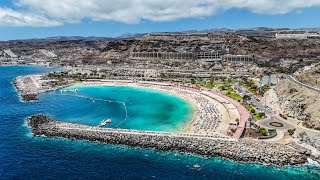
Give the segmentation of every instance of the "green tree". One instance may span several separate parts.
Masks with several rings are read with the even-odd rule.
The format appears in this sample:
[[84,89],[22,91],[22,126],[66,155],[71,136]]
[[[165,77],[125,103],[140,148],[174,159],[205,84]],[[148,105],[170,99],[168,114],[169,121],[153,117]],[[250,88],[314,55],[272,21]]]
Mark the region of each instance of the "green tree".
[[265,117],[265,113],[264,112],[260,112],[259,115],[261,117]]
[[240,121],[239,118],[236,118],[235,120],[237,123],[238,126]]
[[251,99],[252,98],[248,95],[244,95],[243,97],[243,101],[244,99],[246,101]]
[[231,129],[230,129],[232,133],[235,133],[237,131],[235,130],[237,129],[233,128]]
[[305,136],[306,134],[306,132],[302,131],[304,132],[300,132],[299,135],[300,136]]
[[264,128],[260,128],[260,133],[265,136],[269,135],[268,134],[266,129]]
[[296,131],[294,130],[296,129],[288,129],[288,132],[291,137],[294,133]]

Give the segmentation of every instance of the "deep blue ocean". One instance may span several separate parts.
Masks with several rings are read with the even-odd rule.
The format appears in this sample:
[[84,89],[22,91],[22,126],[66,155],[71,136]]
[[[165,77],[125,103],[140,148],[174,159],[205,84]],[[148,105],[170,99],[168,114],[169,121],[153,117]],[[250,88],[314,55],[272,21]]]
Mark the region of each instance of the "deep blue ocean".
[[[40,101],[35,103],[23,103],[19,101],[19,97],[12,83],[14,76],[46,72],[54,69],[36,66],[25,66],[23,67],[0,67],[0,179],[87,179],[92,178],[101,179],[231,179],[320,179],[320,169],[310,168],[306,166],[278,168],[252,164],[243,164],[217,158],[207,158],[191,155],[184,155],[176,153],[158,152],[151,150],[144,150],[120,146],[106,145],[88,142],[63,139],[50,139],[39,137],[33,138],[26,124],[26,118],[31,115],[39,113],[44,113],[60,120],[83,123],[91,125],[97,125],[101,119],[112,118],[114,122],[113,127],[123,121],[125,117],[123,102],[127,105],[129,117],[118,127],[125,128],[167,130],[174,131],[185,123],[182,119],[191,115],[190,113],[181,113],[190,111],[188,104],[178,98],[174,98],[154,92],[147,92],[137,89],[120,88],[109,89],[107,94],[98,93],[101,88],[95,87],[86,88],[80,87],[78,93],[64,95],[57,91],[44,94],[40,96]],[[150,99],[155,107],[161,111],[165,108],[170,114],[162,114],[156,111],[151,107],[141,107],[146,103],[150,103]],[[106,102],[79,97],[80,96],[108,100],[119,100],[119,103]],[[139,93],[156,98],[138,99],[134,99],[134,95],[139,95]],[[161,122],[146,124],[146,120],[139,117],[151,117],[148,121],[157,122],[154,120],[160,117]],[[172,116],[180,113],[181,119],[172,120]],[[131,95],[121,96],[119,94],[127,93],[132,90]],[[199,164],[201,168],[193,168],[195,164]],[[146,109],[140,113],[135,113],[142,108]],[[177,107],[177,103],[182,104],[181,107]]]

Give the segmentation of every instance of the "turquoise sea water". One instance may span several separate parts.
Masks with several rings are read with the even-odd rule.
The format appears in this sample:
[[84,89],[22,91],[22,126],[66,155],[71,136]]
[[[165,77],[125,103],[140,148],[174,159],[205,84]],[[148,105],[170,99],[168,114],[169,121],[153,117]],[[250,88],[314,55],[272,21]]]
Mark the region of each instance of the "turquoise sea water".
[[[36,103],[21,103],[12,84],[13,77],[20,75],[38,73],[53,70],[44,67],[31,66],[27,67],[0,67],[0,179],[87,179],[91,178],[100,179],[256,179],[320,179],[320,170],[306,166],[278,168],[251,164],[245,164],[214,158],[207,159],[203,157],[164,152],[159,152],[119,146],[105,145],[95,143],[62,139],[33,138],[26,124],[26,118],[32,114],[45,113],[63,120],[94,125],[102,118],[113,118],[116,125],[124,117],[123,106],[119,104],[106,103],[95,101],[94,103],[102,103],[97,106],[87,99],[68,95],[64,96],[58,94],[61,92],[52,92],[40,96],[40,101]],[[178,98],[172,98],[160,94],[139,89],[121,88],[110,89],[102,95],[98,93],[99,87],[81,88],[78,94],[96,98],[117,99],[127,104],[129,117],[120,127],[125,128],[141,128],[174,131],[186,122],[170,119],[171,115],[160,115],[156,110],[163,111],[161,103],[168,103],[174,107],[177,102],[184,104],[180,110],[169,108],[168,112],[179,113],[190,108],[186,103]],[[152,120],[162,122],[156,125],[143,125],[145,120],[133,120],[137,117],[148,117]],[[142,93],[147,97],[148,92],[152,98],[146,99],[129,99],[136,93]],[[156,108],[145,107],[143,103],[150,103],[150,101],[159,103]],[[198,164],[202,167],[198,169],[193,168],[193,164]],[[123,96],[123,93],[131,91],[135,93]],[[142,109],[146,111],[141,114],[136,112]],[[152,99],[156,95],[160,100]],[[112,107],[115,111],[107,111]],[[156,119],[159,115],[163,120]],[[118,111],[120,113],[112,113]]]
[[182,130],[185,124],[191,121],[193,113],[193,110],[190,104],[175,96],[147,89],[128,87],[101,87],[97,86],[91,87],[79,87],[74,86],[66,89],[78,89],[78,92],[66,92],[56,91],[44,94],[40,96],[40,104],[50,104],[51,106],[48,111],[53,118],[65,121],[97,126],[101,120],[112,118],[112,123],[108,124],[107,127],[113,127],[143,130],[165,131],[176,132]]

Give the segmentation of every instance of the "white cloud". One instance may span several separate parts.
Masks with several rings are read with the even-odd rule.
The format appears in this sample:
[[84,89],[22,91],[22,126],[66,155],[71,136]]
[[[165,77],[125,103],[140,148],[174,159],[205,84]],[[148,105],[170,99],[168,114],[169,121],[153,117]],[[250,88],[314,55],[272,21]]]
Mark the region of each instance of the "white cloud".
[[1,8],[0,6],[0,25],[3,26],[25,26],[40,27],[57,26],[63,24],[60,22],[56,21],[47,19],[47,18],[37,15],[30,14],[26,13],[27,14],[22,13],[9,9]]
[[[320,0],[17,0],[14,8],[18,8],[20,11],[15,11],[8,9],[0,9],[0,24],[6,24],[13,19],[18,22],[12,24],[21,25],[32,26],[47,25],[57,25],[67,23],[74,23],[82,21],[84,19],[90,19],[94,21],[114,21],[126,23],[138,23],[143,19],[157,22],[164,21],[171,21],[184,18],[195,18],[211,16],[219,12],[234,8],[242,9],[246,9],[255,13],[268,14],[284,14],[293,11],[311,7],[320,6]],[[10,14],[11,19],[2,14]],[[22,9],[24,13],[20,12]]]

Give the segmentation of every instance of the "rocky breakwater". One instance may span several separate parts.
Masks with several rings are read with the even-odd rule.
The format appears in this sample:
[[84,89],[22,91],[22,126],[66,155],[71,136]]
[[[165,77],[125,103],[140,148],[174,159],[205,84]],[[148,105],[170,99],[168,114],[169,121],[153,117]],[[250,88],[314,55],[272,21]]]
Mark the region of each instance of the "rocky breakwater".
[[36,101],[38,100],[37,95],[41,94],[42,93],[51,91],[70,86],[70,84],[61,84],[57,85],[53,83],[56,80],[52,79],[46,80],[41,83],[37,80],[40,79],[45,75],[30,75],[28,76],[19,76],[15,78],[14,83],[14,84],[20,95],[23,102],[29,102]]
[[60,122],[51,120],[49,117],[42,115],[34,115],[28,119],[28,124],[32,130],[34,136],[59,137],[80,140],[85,140],[102,143],[126,145],[129,146],[143,148],[149,148],[164,151],[170,151],[202,155],[208,157],[213,157],[217,156],[241,162],[267,164],[279,166],[290,165],[297,165],[305,163],[310,155],[310,151],[288,145],[265,142],[261,142],[246,140],[234,140],[216,137],[209,137],[192,134],[178,134],[172,133],[130,130],[121,129],[101,128],[77,124]]
[[38,93],[34,90],[35,86],[34,86],[32,81],[30,77],[24,76],[19,76],[15,78],[14,83],[15,86],[19,93],[21,97],[22,101],[28,102],[30,101],[34,101],[38,100],[37,97]]

